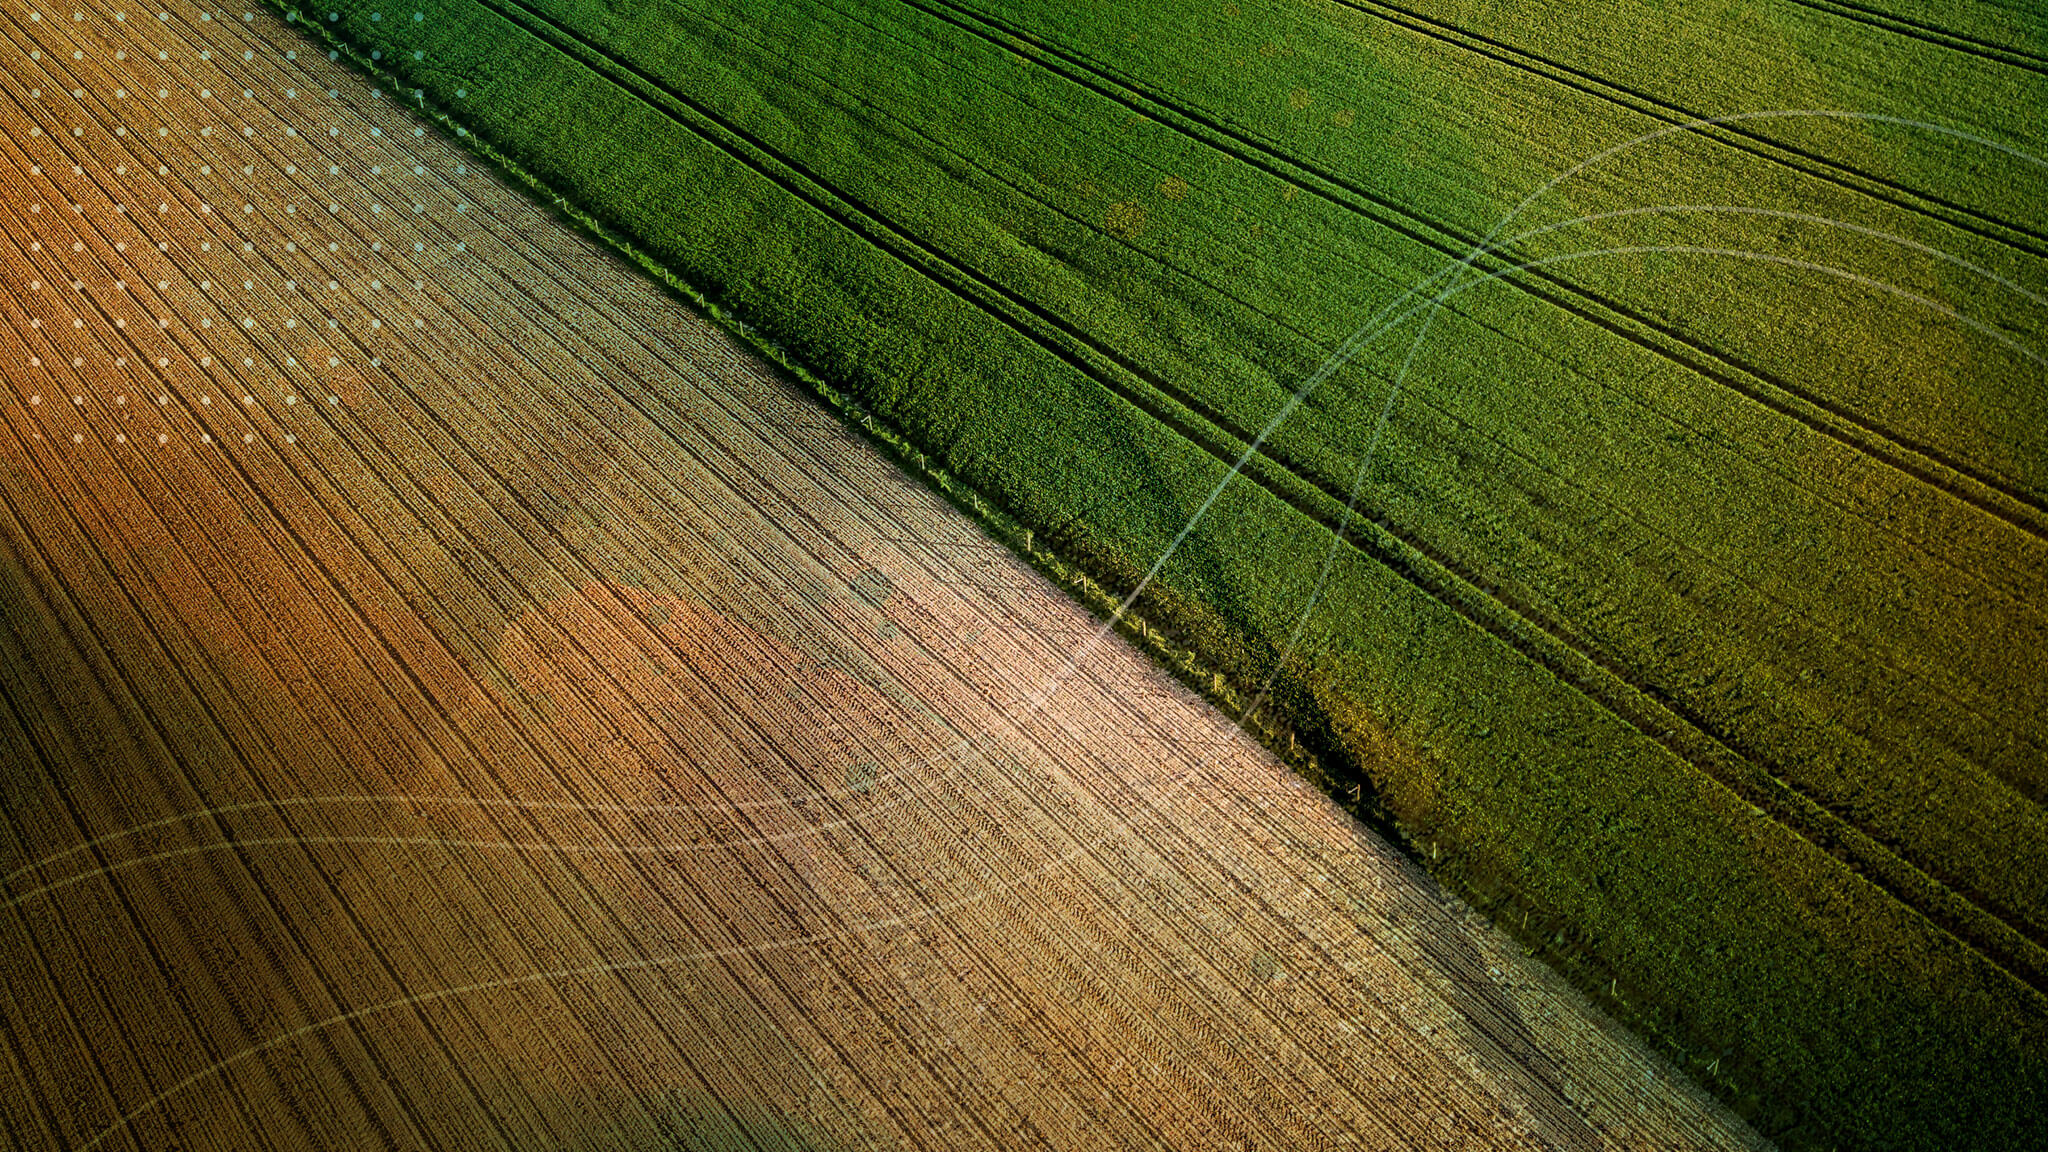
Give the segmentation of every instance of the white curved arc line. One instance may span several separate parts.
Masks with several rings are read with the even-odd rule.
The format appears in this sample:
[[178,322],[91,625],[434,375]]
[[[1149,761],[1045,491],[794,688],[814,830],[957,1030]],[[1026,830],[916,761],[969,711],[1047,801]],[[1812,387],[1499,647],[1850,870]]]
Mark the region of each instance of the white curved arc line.
[[[1891,294],[1965,324],[2032,361],[2048,367],[2048,361],[2030,348],[2011,339],[1985,323],[1936,301],[1879,279],[1834,266],[1780,255],[1749,250],[1695,245],[1649,245],[1587,250],[1529,261],[1489,275],[1462,287],[1458,291],[1517,272],[1573,260],[1610,255],[1662,253],[1709,255],[1778,264],[1825,274]],[[1447,291],[1409,313],[1440,303],[1457,292]]]
[[[247,1047],[191,1074],[126,1112],[81,1147],[78,1152],[89,1152],[115,1133],[130,1126],[136,1118],[195,1085],[275,1047],[323,1030],[377,1013],[476,993],[549,981],[663,967],[705,959],[718,959],[810,946],[845,937],[917,923],[971,905],[1066,866],[1096,846],[1120,837],[1122,833],[1102,835],[1078,844],[1050,862],[963,897],[926,905],[917,911],[836,930],[782,940],[623,961],[615,961],[501,978],[415,994],[348,1011],[318,1020]],[[1154,810],[1182,794],[1204,760],[1180,774],[1173,788],[1158,803],[1147,801],[1146,806]]]
[[1481,275],[1476,279],[1449,286],[1428,300],[1411,307],[1376,328],[1350,352],[1345,362],[1366,344],[1413,315],[1434,309],[1454,296],[1523,271],[1576,260],[1615,255],[1664,253],[1713,255],[1787,265],[1836,277],[1883,291],[1958,320],[2011,347],[2016,352],[2038,363],[2046,363],[2038,353],[2009,339],[1975,319],[1937,302],[1882,280],[1831,265],[1751,250],[1689,245],[1642,245],[1583,250],[1526,261]]
[[[274,810],[297,806],[364,804],[427,805],[459,805],[512,808],[524,810],[607,812],[635,814],[677,814],[704,811],[729,811],[746,805],[636,805],[607,803],[591,804],[569,801],[527,801],[494,798],[350,793],[344,794],[292,797],[278,800],[243,802],[191,810],[158,820],[110,832],[70,848],[47,854],[0,877],[0,885],[9,884],[23,875],[119,839],[189,821],[247,811]],[[770,801],[745,802],[764,807]]]
[[[1875,122],[1917,129],[1957,138],[2016,157],[2037,167],[2048,168],[2047,160],[1969,132],[1926,121],[1880,114],[1828,109],[1781,109],[1754,111],[1700,119],[1656,129],[1596,153],[1556,175],[1521,200],[1461,259],[1432,274],[1397,297],[1395,304],[1418,293],[1434,280],[1469,269],[1480,256],[1497,250],[1496,240],[1502,231],[1525,212],[1532,203],[1573,176],[1616,155],[1655,140],[1684,131],[1757,119],[1786,118],[1820,118]],[[1319,385],[1331,371],[1355,357],[1357,341],[1388,309],[1384,309],[1349,337],[1304,383],[1296,401]]]
[[315,1021],[244,1049],[190,1075],[127,1112],[80,1147],[79,1152],[88,1152],[168,1099],[272,1048],[364,1017],[399,1008],[419,1005],[476,993],[554,980],[660,967],[701,959],[710,959],[790,948],[824,942],[838,934],[828,933],[759,945],[710,950],[629,961],[618,961],[580,968],[553,970],[447,988],[375,1004]]
[[1772,109],[1753,111],[1699,119],[1650,131],[1591,156],[1558,174],[1526,197],[1497,225],[1489,239],[1518,216],[1534,201],[1580,172],[1622,152],[1673,134],[1709,127],[1760,119],[1787,118],[1819,118],[1881,123],[1927,131],[1960,139],[2003,153],[2038,167],[2048,168],[2048,160],[1970,132],[1922,120],[1871,113],[1863,113],[1832,109]]

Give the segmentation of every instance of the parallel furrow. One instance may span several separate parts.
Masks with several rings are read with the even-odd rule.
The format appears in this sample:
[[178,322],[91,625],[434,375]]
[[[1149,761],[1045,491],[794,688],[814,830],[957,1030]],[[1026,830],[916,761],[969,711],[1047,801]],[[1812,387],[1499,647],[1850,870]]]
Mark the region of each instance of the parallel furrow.
[[[1258,316],[1276,330],[1286,332],[1306,342],[1314,338],[1285,314],[1275,313],[1210,282],[1197,271],[1168,257],[1131,246],[1141,257],[1161,271],[1175,273]],[[1019,196],[1034,200],[1041,208],[1080,227],[1100,227],[1055,204],[1036,199],[1035,194],[1009,176],[990,167],[981,158],[945,144],[954,162],[977,172]],[[1201,397],[1181,392],[1133,367],[1128,369],[1237,440],[1240,448],[1252,435]],[[1349,499],[1315,478],[1309,466],[1296,463],[1286,449],[1270,440],[1260,447],[1260,455],[1305,483],[1318,484],[1332,498]],[[813,73],[812,79],[841,93],[851,105],[863,108],[867,114],[892,121],[905,133],[915,134],[918,128],[887,109],[861,103],[857,95],[839,87],[831,77]],[[1504,441],[1482,434],[1479,438],[1560,483],[1571,486],[1573,482]],[[1417,393],[1404,400],[1454,422],[1459,418],[1426,394]],[[1631,510],[1617,509],[1618,513],[1644,530],[1680,547],[1686,546],[1643,521]],[[1699,562],[1733,577],[1734,573],[1702,556]],[[1475,318],[1467,318],[1506,337],[1509,333]],[[1773,597],[1770,602],[1780,608],[1789,607],[1784,600]],[[1754,460],[1760,467],[1773,468],[1772,460]],[[1967,578],[1971,573],[1960,565],[1953,570]],[[1945,564],[1944,558],[1927,552],[1928,559]],[[732,28],[733,35],[744,35],[744,29]],[[1881,661],[1882,657],[1866,654],[1866,658]],[[1832,633],[1829,639],[1848,643]],[[1951,704],[1968,707],[1950,697]]]
[[[182,984],[172,976],[175,969],[165,956],[168,935],[174,944],[180,937],[151,928],[150,922],[139,909],[135,894],[128,885],[114,884],[109,886],[114,902],[121,908],[125,918],[134,928],[134,937],[144,947],[166,990],[179,1006],[178,1017],[194,1025],[193,1032],[198,1045],[208,1059],[219,1058],[214,1039],[195,1026],[205,1016],[195,1011]],[[107,659],[112,679],[95,669],[92,674],[104,700],[124,702],[123,715],[139,718],[145,725],[144,731],[129,734],[136,746],[154,745],[155,750],[166,755],[157,762],[169,769],[178,778],[196,787],[196,777],[183,756],[175,752],[160,719],[142,707],[129,671],[112,659]],[[71,611],[62,615],[77,617],[89,635],[89,647],[81,646],[78,638],[67,636],[75,652],[108,654],[118,651],[84,612],[73,594],[63,594]],[[237,850],[232,857],[246,878],[263,893],[271,915],[279,917],[289,928],[289,922],[268,885],[264,884],[247,852]],[[105,571],[108,562],[89,526],[73,517],[86,550]],[[250,939],[267,942],[270,937],[254,924],[257,913],[238,902],[234,904]],[[25,533],[29,522],[6,494],[0,492],[0,503],[4,503],[6,513]],[[42,541],[34,536],[23,535],[48,571],[54,572]],[[250,1035],[255,1030],[238,1005],[230,1008],[239,1032]],[[157,1074],[144,1062],[131,1060],[148,1085],[153,1083]],[[234,1097],[253,1133],[265,1131],[248,1116],[239,1092]],[[110,1012],[125,1038],[131,1026],[126,1016]],[[338,991],[323,972],[320,977],[323,991],[338,999]],[[153,624],[144,623],[152,642],[166,652]],[[289,970],[279,965],[278,957],[271,953],[264,958],[278,971]],[[359,1087],[351,1077],[346,1087],[363,1103]],[[216,724],[218,720],[202,698],[193,697]],[[89,827],[75,807],[71,814],[80,828]],[[188,929],[181,938],[191,948],[192,932]],[[131,1038],[127,1043],[131,1053],[141,1050]],[[313,1132],[301,1121],[301,1132]],[[175,901],[165,902],[160,895],[157,902],[175,905]],[[296,944],[298,932],[291,930]],[[297,1006],[305,1010],[302,1000]]]
[[[482,555],[489,556],[491,552],[459,525],[459,520],[443,506],[441,498],[434,493],[421,491],[402,498],[408,506],[432,508],[440,512],[442,520],[457,534],[468,540]],[[568,541],[561,538],[545,527],[545,521],[534,510],[527,508],[524,499],[513,489],[498,477],[498,486],[513,503],[527,512],[529,521],[544,535],[554,536],[553,541],[561,550],[563,554],[572,556],[577,554]],[[276,507],[267,491],[256,486],[253,479],[245,474],[243,478],[250,490],[280,522],[288,523],[282,510]],[[429,413],[429,418],[443,434],[459,445],[462,439],[447,421],[437,414]],[[396,461],[387,461],[391,467],[375,467],[368,469],[372,474],[385,477],[405,474],[405,470],[397,465]],[[562,573],[561,578],[573,585],[577,581],[597,578],[597,573],[586,570],[578,574]],[[557,315],[554,325],[540,325],[541,331],[566,330],[575,327]],[[442,453],[439,457],[444,468],[458,471],[458,461]],[[906,1131],[916,1131],[917,1125],[908,1117],[899,1119],[900,1126]],[[466,447],[462,453],[471,458],[480,459],[484,456],[473,447]],[[544,378],[546,374],[544,367],[537,362],[532,362],[532,367],[537,378]],[[324,573],[326,566],[312,552],[306,553]],[[690,919],[690,910],[674,906],[674,911],[680,916]],[[927,1065],[926,1071],[936,1083],[940,1078],[935,1070]],[[842,973],[849,986],[859,988],[858,983],[853,981],[850,974]],[[445,534],[429,527],[427,534],[442,539]],[[888,1099],[888,1094],[875,1092],[870,1084],[870,1093],[879,1099]],[[358,455],[366,453],[371,445],[367,443],[357,447]],[[648,876],[650,889],[659,890],[660,885],[654,883],[654,876]],[[432,699],[422,684],[418,689],[423,698]],[[519,609],[517,605],[503,605],[504,611],[515,612]],[[367,358],[369,349],[359,346],[356,351]],[[649,1009],[645,1009],[653,1019],[659,1020],[660,1016]],[[758,884],[766,878],[749,873]],[[709,897],[699,891],[698,896],[700,900],[708,901]],[[625,932],[623,925],[614,924],[614,929]],[[581,646],[571,638],[571,645],[581,650]],[[585,650],[583,654],[588,660],[593,655]],[[904,882],[909,885],[911,878],[905,875]],[[429,1028],[437,1037],[440,1030]],[[475,758],[475,749],[470,749],[471,758]],[[263,258],[267,263],[271,258],[266,254]],[[437,447],[430,450],[440,453],[441,449]],[[771,980],[774,974],[764,971]],[[523,356],[527,350],[521,347],[520,352]],[[1022,993],[1018,991],[1017,995],[1021,1001]],[[796,1002],[792,999],[790,1003],[793,1007]],[[364,460],[369,461],[369,456],[365,455]],[[662,1024],[664,1030],[670,1025]],[[336,584],[337,592],[342,587]],[[512,573],[502,573],[509,577]],[[849,1062],[849,1067],[857,1066]],[[707,902],[704,907],[712,906]]]
[[[285,526],[291,540],[301,554],[309,559],[319,575],[325,577],[329,588],[339,602],[347,606],[365,632],[378,638],[391,662],[411,681],[421,699],[431,701],[434,697],[418,679],[410,663],[402,657],[390,639],[365,618],[345,582],[337,578],[335,574],[292,525],[293,521],[276,505],[268,490],[240,463],[232,463],[231,467],[243,490],[252,494],[278,523]],[[347,915],[367,948],[398,986],[404,986],[384,947],[358,918],[355,908],[346,901],[324,869],[308,854],[305,859],[313,874],[321,876],[336,904]],[[220,734],[221,740],[235,751],[236,757],[242,761],[245,775],[268,795],[270,790],[260,783],[263,778],[251,769],[242,746],[229,735],[235,727],[224,722],[207,702],[209,698],[187,679],[187,698],[197,701],[211,719],[211,724]],[[362,1031],[360,1024],[352,1023],[349,1030],[355,1034],[359,1045],[371,1061],[379,1084],[386,1085],[397,1083],[391,1070],[383,1065],[383,1059],[376,1047]],[[238,849],[233,853],[242,863],[252,883],[265,892],[273,908],[282,919],[282,908],[274,894],[270,893],[268,884],[244,851]],[[428,1034],[434,1036],[445,1058],[463,1080],[468,1081],[468,1075],[447,1045],[439,1029],[429,1021],[421,1017],[421,1022]],[[401,1091],[397,1099],[416,1131],[428,1131],[414,1111],[412,1101]],[[472,1083],[470,1089],[472,1099],[478,1102],[478,1110],[502,1130],[502,1123],[489,1108],[483,1106],[484,1097]],[[334,1004],[344,1003],[341,993],[323,971],[320,978]],[[477,748],[472,745],[465,749],[462,758],[475,762],[484,762]],[[285,917],[282,921],[285,928],[296,940],[299,931],[293,921]],[[138,356],[138,363],[148,363],[138,347],[133,346],[132,337],[123,336],[130,344],[130,351]],[[270,762],[285,762],[279,749],[268,748]],[[423,728],[418,730],[421,737],[420,747],[430,746],[434,743]],[[180,669],[180,674],[184,676],[188,664],[173,657],[170,666]],[[574,906],[574,902],[555,895],[557,906],[565,908]],[[302,940],[299,945],[303,954],[310,960],[318,953],[307,950]],[[167,653],[175,651],[158,636],[158,646]],[[274,958],[271,963],[274,970],[281,971],[288,969]],[[217,346],[214,350],[224,364],[231,362]],[[103,245],[110,243],[110,238],[102,234],[94,238]],[[357,351],[367,360],[369,349],[358,346]],[[306,676],[304,681],[319,684],[319,676]],[[378,1116],[378,1110],[365,1106],[365,1112]],[[283,366],[272,363],[273,370],[282,374]],[[390,581],[387,573],[386,580],[394,590],[402,586]],[[231,831],[222,825],[220,831],[231,838]],[[355,1078],[352,1073],[345,1077],[353,1087]],[[388,474],[394,470],[373,470],[376,474]],[[144,499],[139,506],[152,506],[152,502]],[[221,564],[210,565],[215,570],[224,570]],[[199,414],[195,411],[187,414],[199,420]],[[177,491],[176,485],[166,484],[170,491]],[[341,629],[344,634],[353,635],[353,630]],[[372,566],[381,569],[375,560],[369,560]],[[91,545],[97,553],[98,545],[95,540]],[[189,769],[180,768],[190,778]],[[147,619],[138,606],[137,613]],[[155,625],[151,624],[150,631],[155,633]],[[228,226],[237,227],[237,221]],[[312,486],[307,484],[310,495]],[[138,933],[146,937],[148,933]],[[263,259],[270,260],[267,254]]]
[[1925,22],[1842,0],[1784,0],[1793,5],[1872,27],[1926,43],[2048,76],[2048,56],[1966,35]]
[[[1739,124],[1704,126],[1691,130],[1748,154],[1967,231],[2036,256],[2048,255],[2048,233],[2022,223],[2005,220],[1842,161],[1768,136]],[[1418,11],[1384,0],[1329,0],[1334,4],[1403,28],[1648,117],[1672,124],[1691,124],[1711,117],[1623,83],[1456,25],[1437,20]]]

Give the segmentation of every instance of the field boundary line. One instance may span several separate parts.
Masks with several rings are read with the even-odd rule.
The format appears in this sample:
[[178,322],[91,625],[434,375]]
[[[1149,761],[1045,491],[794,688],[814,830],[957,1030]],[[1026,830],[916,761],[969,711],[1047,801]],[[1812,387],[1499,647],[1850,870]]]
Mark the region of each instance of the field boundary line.
[[[1168,630],[1153,625],[1133,607],[1136,596],[1119,597],[1084,570],[1045,546],[1034,532],[971,486],[959,480],[890,424],[792,358],[786,350],[600,222],[440,108],[428,106],[415,89],[416,105],[410,113],[438,124],[466,142],[464,146],[573,227],[599,241],[798,382],[847,425],[997,538],[998,546],[1017,555],[1154,659],[1186,687],[1215,704],[1284,762],[1333,793],[1338,783],[1322,770],[1315,754],[1293,741],[1292,734],[1270,713],[1259,715],[1257,698],[1248,703],[1235,685],[1197,649],[1179,644]],[[317,22],[307,20],[286,0],[263,1],[347,59],[360,71],[398,85],[398,79]],[[1092,379],[1084,366],[1072,365]]]
[[[1092,634],[1088,649],[1116,630],[1153,655],[1184,683],[1223,706],[1232,715],[1250,711],[1218,673],[1205,665],[1194,649],[1180,647],[1130,609],[1134,596],[1121,602],[1084,571],[1036,543],[1032,532],[969,486],[958,481],[885,422],[790,359],[783,350],[592,217],[438,108],[429,108],[418,89],[409,114],[438,123],[469,143],[465,145],[512,181],[529,189],[542,203],[670,289],[816,393],[846,423],[878,444],[885,454],[919,476],[1066,591],[1109,622]],[[363,72],[397,84],[397,79],[325,28],[279,0],[267,4],[284,13],[287,23],[297,23],[350,59]],[[1301,768],[1305,759],[1313,770],[1313,756],[1275,744],[1269,746],[1284,761]],[[1038,705],[1058,689],[1059,675],[1040,687]],[[1274,732],[1245,719],[1242,725],[1257,736],[1274,737]],[[827,206],[820,210],[842,227],[852,227]],[[812,202],[812,198],[776,179],[786,192]],[[736,155],[746,165],[758,168],[758,161]],[[1072,365],[1092,380],[1085,366]],[[702,137],[703,129],[683,125]]]
[[[238,852],[241,847],[249,846],[253,841],[231,841],[226,843],[206,846],[198,851],[205,851],[220,848],[235,848]],[[138,861],[130,861],[119,866],[124,868],[136,864],[145,863],[155,857],[149,857]],[[304,843],[307,838],[293,838],[285,840],[275,841],[279,843]],[[366,556],[365,559],[371,567],[375,568],[377,561]],[[308,577],[307,582],[309,586],[313,583]],[[74,877],[73,880],[83,879],[86,877]],[[71,883],[70,879],[63,883]]]

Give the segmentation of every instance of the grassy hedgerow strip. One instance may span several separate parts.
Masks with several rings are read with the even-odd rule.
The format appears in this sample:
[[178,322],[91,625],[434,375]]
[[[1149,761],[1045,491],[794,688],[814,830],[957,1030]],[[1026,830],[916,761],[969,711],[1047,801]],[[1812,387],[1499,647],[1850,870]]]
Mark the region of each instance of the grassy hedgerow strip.
[[[2000,410],[2039,402],[2028,378],[1954,333],[1920,323],[1913,346],[1883,337],[1905,314],[1796,283],[1784,272],[1617,263],[1573,273],[1570,287],[1625,297],[1645,274],[1659,277],[1650,327],[1523,289],[1476,290],[1438,321],[1373,469],[1358,546],[1341,549],[1304,646],[1281,659],[1403,344],[1374,349],[1279,433],[1166,569],[1133,628],[1193,682],[1228,700],[1278,672],[1274,743],[1305,748],[1333,790],[1374,806],[1428,862],[1789,1144],[1970,1148],[2023,1138],[2044,1097],[2040,995],[1921,914],[1958,900],[2033,947],[2041,926],[2041,541],[1731,389],[1700,360],[1760,362],[1901,442],[1928,444],[2024,495],[2038,486],[2029,423],[1974,420],[1959,398]],[[1300,376],[1370,308],[1437,267],[1449,238],[1481,233],[1500,210],[1489,185],[1531,188],[1560,161],[1630,136],[1635,120],[1464,51],[1439,58],[1326,21],[1225,26],[1210,12],[1162,2],[1107,25],[1020,3],[1004,13],[1067,45],[1062,67],[904,6],[439,3],[421,23],[369,21],[372,4],[336,6],[336,34],[384,55],[458,133],[483,133],[527,185],[763,349],[1099,610],[1134,583]],[[2025,221],[2000,240],[1772,161],[1731,161],[1720,144],[1685,140],[1567,198],[1560,213],[1613,209],[1643,184],[1860,220],[1999,268],[2024,267]],[[1573,243],[1736,242],[1845,263],[1868,255],[1839,231],[1784,237],[1770,227],[1693,218],[1640,235],[1612,220]],[[1802,837],[1775,816],[1671,746],[1681,738],[1716,745],[1819,814]],[[1888,257],[1881,270],[1934,293],[1957,288],[1948,271]],[[1915,371],[1952,389],[1938,405],[1901,403],[1887,388]],[[1778,322],[1749,333],[1728,320],[1727,300],[1768,302]],[[1173,96],[1182,121],[1115,97],[1113,82]],[[1829,852],[1905,869],[1877,888]],[[2026,333],[2024,308],[1979,293],[1985,314]],[[1512,148],[1471,121],[1527,119]],[[1851,320],[1846,334],[1800,327],[1807,310]],[[1898,372],[1874,376],[1857,346],[1885,348]],[[1871,842],[1854,852],[1814,831],[1834,826]]]

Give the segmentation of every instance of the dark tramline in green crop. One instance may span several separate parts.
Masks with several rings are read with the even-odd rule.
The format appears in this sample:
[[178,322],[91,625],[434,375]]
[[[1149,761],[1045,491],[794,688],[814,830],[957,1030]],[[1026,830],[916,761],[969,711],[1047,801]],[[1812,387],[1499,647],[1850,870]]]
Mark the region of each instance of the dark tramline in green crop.
[[[397,80],[881,420],[1119,596],[1180,538],[1137,607],[1247,697],[1272,681],[1281,724],[1439,873],[1489,908],[1788,1147],[2015,1147],[2048,1110],[2048,414],[2048,176],[2026,127],[2048,98],[2048,32],[2027,13],[1813,3],[1505,6],[1442,0],[1049,5],[1043,0],[803,0],[607,5],[578,0],[418,0],[419,19],[371,19],[378,3],[338,4],[308,22],[394,70]],[[1424,283],[1413,313],[1319,383],[1263,441],[1260,433],[1367,317]],[[1529,191],[1631,140],[1507,219]]]

